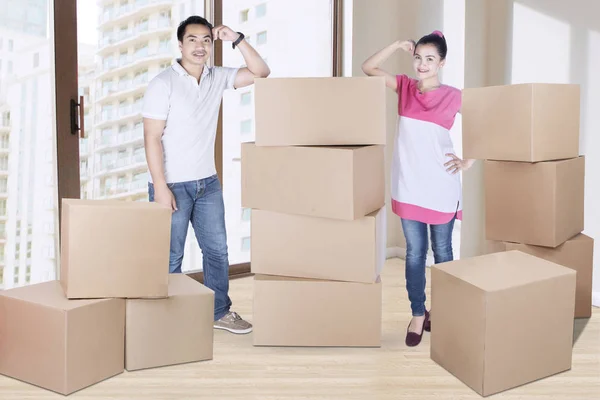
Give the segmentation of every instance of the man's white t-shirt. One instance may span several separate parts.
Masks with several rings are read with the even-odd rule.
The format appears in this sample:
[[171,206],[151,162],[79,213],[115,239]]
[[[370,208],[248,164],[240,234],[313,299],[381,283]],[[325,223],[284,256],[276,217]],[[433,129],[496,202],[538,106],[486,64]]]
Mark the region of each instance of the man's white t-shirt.
[[[165,178],[167,183],[172,183],[199,180],[216,174],[214,155],[215,141],[219,110],[224,90],[234,88],[234,83],[238,68],[205,66],[199,83],[180,65],[178,61],[151,80],[145,94],[142,112],[143,118],[166,120],[166,126],[162,138]],[[148,181],[152,182],[151,174]]]

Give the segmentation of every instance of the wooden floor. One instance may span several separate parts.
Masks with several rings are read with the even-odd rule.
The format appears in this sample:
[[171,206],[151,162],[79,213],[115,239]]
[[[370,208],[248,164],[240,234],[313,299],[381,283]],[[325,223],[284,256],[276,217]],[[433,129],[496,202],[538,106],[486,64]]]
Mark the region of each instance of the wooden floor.
[[[422,344],[416,348],[407,348],[404,344],[404,333],[411,314],[404,287],[403,260],[393,259],[387,261],[384,273],[383,345],[380,349],[253,348],[251,335],[237,336],[221,331],[215,332],[214,361],[174,366],[122,374],[73,394],[68,398],[93,400],[108,399],[255,399],[259,400],[282,399],[395,399],[441,399],[445,400],[476,399],[482,398],[429,359],[429,335],[425,335]],[[496,399],[584,400],[600,399],[600,309],[595,308],[591,320],[577,320],[572,370],[489,397]],[[0,400],[65,398],[51,392],[20,382],[0,376]],[[231,281],[231,294],[235,311],[252,320],[252,278],[243,278]]]

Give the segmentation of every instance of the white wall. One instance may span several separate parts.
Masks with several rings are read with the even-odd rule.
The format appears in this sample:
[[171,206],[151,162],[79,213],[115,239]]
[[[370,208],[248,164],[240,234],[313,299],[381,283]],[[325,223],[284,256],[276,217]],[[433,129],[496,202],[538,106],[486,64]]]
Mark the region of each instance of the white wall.
[[[373,0],[348,0],[343,4],[347,12],[351,6],[352,15],[351,29],[351,38],[346,31],[345,37],[346,45],[344,49],[345,67],[352,67],[344,70],[344,76],[365,76],[361,68],[362,63],[374,53],[399,39],[411,39],[415,37],[416,17],[418,13],[418,7],[409,0],[379,0],[375,8]],[[386,185],[387,227],[387,247],[392,250],[391,255],[395,257],[394,250],[406,246],[399,218],[391,211],[390,194],[390,170],[397,115],[397,97],[392,91],[387,90],[387,99],[388,131],[386,153]],[[382,67],[391,72],[410,74],[412,70],[410,57],[402,52],[397,52],[391,56]]]
[[[484,2],[467,1],[466,20],[466,52],[465,87],[531,82],[577,83],[581,85],[581,114],[580,153],[586,156],[585,228],[584,233],[596,239],[594,263],[594,304],[600,306],[600,199],[600,138],[597,133],[600,129],[600,80],[595,73],[600,69],[600,2],[596,0],[575,0],[568,2],[560,0],[488,0]],[[463,226],[463,256],[478,255],[484,247],[483,222],[483,180],[479,164],[470,173],[465,175],[463,190],[465,197],[465,220]]]

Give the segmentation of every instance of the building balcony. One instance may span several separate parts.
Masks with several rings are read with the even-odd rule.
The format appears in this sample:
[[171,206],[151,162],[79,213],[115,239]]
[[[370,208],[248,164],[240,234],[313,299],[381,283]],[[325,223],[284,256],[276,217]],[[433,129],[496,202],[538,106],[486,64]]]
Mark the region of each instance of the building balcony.
[[139,103],[127,106],[115,111],[115,112],[110,111],[106,111],[98,115],[96,129],[98,131],[111,126],[115,124],[123,124],[131,122],[141,121],[142,105],[140,101]]
[[148,189],[148,182],[144,180],[134,180],[127,183],[120,183],[115,186],[100,188],[99,199],[115,199],[124,198],[141,194],[146,193]]
[[110,160],[106,162],[102,162],[96,165],[96,177],[102,177],[108,175],[115,175],[122,174],[129,171],[134,170],[139,170],[146,169],[147,167],[145,155],[144,153],[121,159]]
[[98,42],[98,49],[97,54],[103,56],[133,45],[137,42],[146,41],[162,34],[169,34],[169,38],[173,32],[173,25],[171,19],[163,18],[147,21],[134,27],[136,28],[105,34]]
[[160,63],[169,62],[173,59],[174,55],[170,48],[164,46],[152,51],[139,53],[136,55],[124,57],[125,58],[119,60],[119,62],[115,61],[104,63],[102,67],[102,72],[98,75],[97,79],[102,80],[111,78],[131,72]]
[[79,151],[80,157],[85,157],[89,156],[89,140],[86,138],[82,139],[80,139],[79,146]]
[[6,118],[0,118],[0,133],[9,133],[11,129],[11,124],[10,119]]
[[121,25],[126,21],[134,19],[138,19],[150,13],[155,10],[159,11],[167,7],[169,11],[173,6],[173,0],[136,0],[135,2],[117,7],[107,8],[103,7],[102,13],[98,15],[98,23],[100,31],[104,31],[116,25]]
[[148,82],[148,74],[146,73],[135,77],[134,79],[130,79],[119,81],[118,85],[114,86],[108,86],[103,88],[97,102],[103,104],[110,103],[114,101],[133,96],[139,92],[139,94],[143,94],[144,90],[147,86]]
[[125,132],[122,132],[115,135],[105,136],[100,137],[96,139],[95,147],[97,151],[112,149],[116,147],[127,147],[134,144],[143,143],[144,136],[143,129],[139,128]]

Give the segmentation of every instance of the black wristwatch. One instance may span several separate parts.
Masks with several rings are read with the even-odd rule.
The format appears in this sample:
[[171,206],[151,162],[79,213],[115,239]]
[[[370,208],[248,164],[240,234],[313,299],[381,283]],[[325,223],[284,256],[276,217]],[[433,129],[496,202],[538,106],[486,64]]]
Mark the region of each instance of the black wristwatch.
[[236,41],[232,43],[232,49],[236,49],[235,48],[245,37],[245,35],[241,32],[236,32],[240,35],[239,37]]

